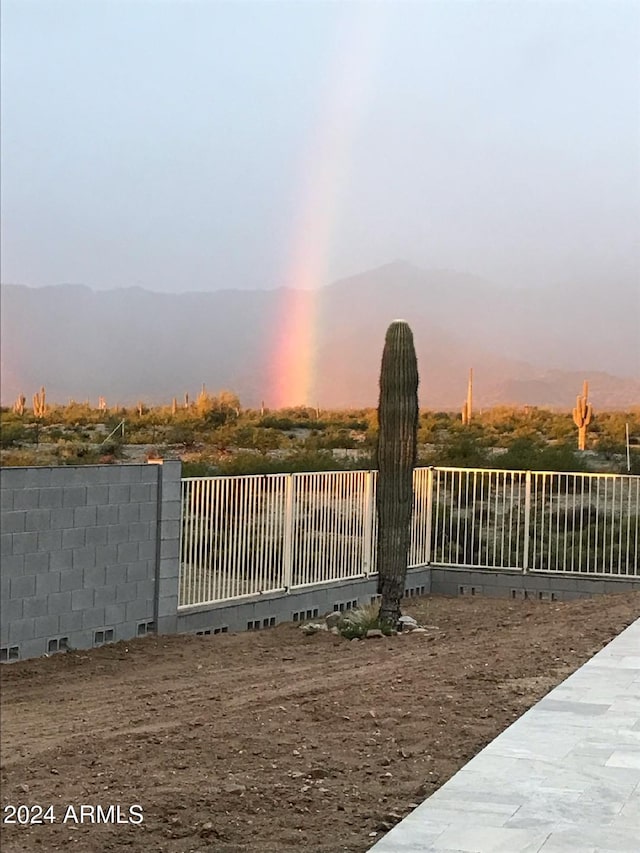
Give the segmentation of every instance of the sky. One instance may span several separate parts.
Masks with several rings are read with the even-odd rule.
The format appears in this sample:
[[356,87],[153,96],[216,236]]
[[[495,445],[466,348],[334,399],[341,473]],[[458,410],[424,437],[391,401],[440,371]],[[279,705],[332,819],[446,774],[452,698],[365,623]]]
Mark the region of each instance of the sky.
[[640,2],[533,2],[368,0],[364,2],[176,0],[2,0],[2,282],[39,286],[79,282],[96,289],[137,286],[159,291],[289,287],[312,288],[400,259],[427,269],[443,268],[476,274],[507,287],[539,287],[584,280],[585,293],[614,285],[640,293]]

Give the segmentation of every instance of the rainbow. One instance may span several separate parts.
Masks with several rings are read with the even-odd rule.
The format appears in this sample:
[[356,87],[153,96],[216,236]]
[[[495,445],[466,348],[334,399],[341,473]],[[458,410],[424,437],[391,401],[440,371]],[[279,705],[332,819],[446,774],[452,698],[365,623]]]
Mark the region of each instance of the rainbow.
[[312,141],[302,161],[300,198],[297,206],[296,227],[290,241],[292,247],[286,269],[269,363],[268,404],[270,408],[322,404],[318,398],[319,338],[322,324],[322,287],[329,282],[330,255],[344,193],[348,186],[354,143],[359,125],[368,107],[373,85],[376,55],[384,29],[385,4],[362,4],[351,6],[352,17],[329,65],[329,74],[311,136]]

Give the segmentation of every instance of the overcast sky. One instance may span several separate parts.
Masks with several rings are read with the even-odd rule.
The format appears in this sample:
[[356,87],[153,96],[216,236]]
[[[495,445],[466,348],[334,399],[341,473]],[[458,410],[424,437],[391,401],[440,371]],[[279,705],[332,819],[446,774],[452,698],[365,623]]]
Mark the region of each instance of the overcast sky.
[[2,281],[40,286],[73,281],[101,289],[136,285],[160,291],[320,285],[400,258],[426,268],[450,268],[520,287],[583,279],[586,287],[640,286],[640,2],[454,2],[353,2],[206,0],[2,0]]

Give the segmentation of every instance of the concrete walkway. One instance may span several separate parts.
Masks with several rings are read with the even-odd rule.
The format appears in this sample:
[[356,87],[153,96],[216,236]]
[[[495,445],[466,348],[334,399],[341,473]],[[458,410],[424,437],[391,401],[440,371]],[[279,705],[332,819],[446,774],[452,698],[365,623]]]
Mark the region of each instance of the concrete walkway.
[[507,729],[437,791],[372,847],[375,853],[537,853],[640,853],[640,620],[638,620]]

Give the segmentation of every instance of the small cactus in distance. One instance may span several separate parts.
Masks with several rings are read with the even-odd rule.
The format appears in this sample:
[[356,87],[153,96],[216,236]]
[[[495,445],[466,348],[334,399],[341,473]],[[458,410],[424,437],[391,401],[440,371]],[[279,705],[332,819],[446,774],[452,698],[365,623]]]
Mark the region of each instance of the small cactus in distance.
[[13,407],[13,411],[20,416],[24,415],[25,409],[26,399],[24,395],[20,394],[14,403]]
[[40,418],[46,414],[46,391],[44,386],[42,386],[39,392],[33,395],[33,409],[35,417]]
[[578,428],[578,449],[583,452],[586,448],[586,442],[587,428],[592,421],[593,413],[592,405],[588,401],[588,383],[585,379],[583,386],[583,394],[576,397],[576,406],[573,410],[573,419],[575,424]]

